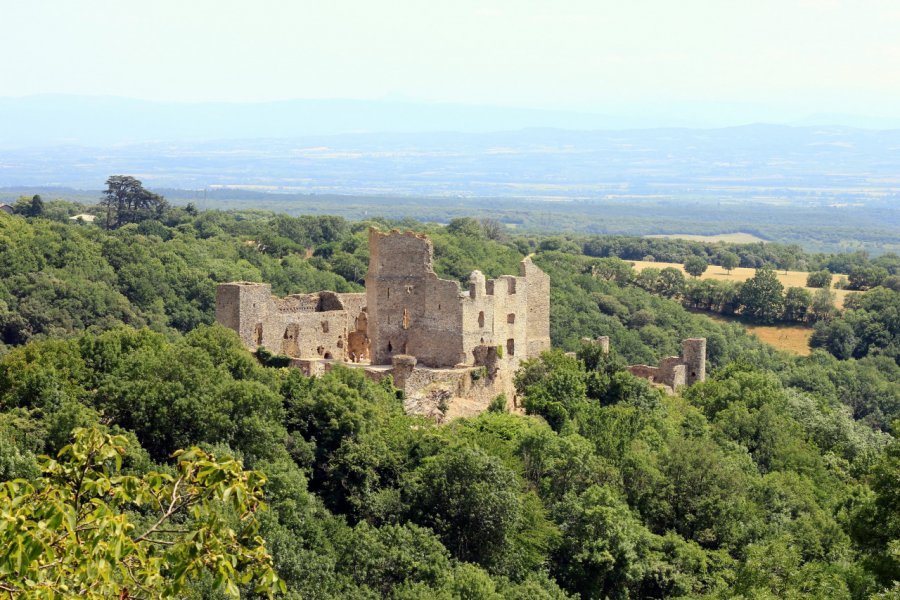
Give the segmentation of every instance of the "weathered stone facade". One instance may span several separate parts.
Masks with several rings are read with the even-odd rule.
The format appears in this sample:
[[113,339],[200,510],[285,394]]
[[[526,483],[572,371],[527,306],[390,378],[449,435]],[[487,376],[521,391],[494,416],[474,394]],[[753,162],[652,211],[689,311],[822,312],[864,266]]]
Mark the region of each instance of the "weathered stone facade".
[[549,278],[527,258],[520,263],[520,276],[503,276],[488,281],[479,270],[471,273],[468,292],[462,292],[459,282],[439,279],[432,269],[433,249],[430,240],[419,234],[393,232],[387,234],[371,229],[369,239],[370,261],[366,282],[367,307],[373,364],[390,364],[392,355],[403,354],[415,356],[419,364],[436,368],[475,364],[475,349],[480,346],[501,346],[509,358],[535,356],[549,348]]
[[478,271],[472,272],[468,291],[462,291],[459,282],[439,279],[433,269],[433,245],[427,237],[410,232],[383,233],[371,228],[369,235],[370,260],[365,294],[341,294],[329,292],[274,298],[268,284],[239,282],[219,285],[217,292],[216,321],[238,332],[244,345],[253,351],[261,346],[296,359],[291,363],[311,376],[331,369],[331,359],[363,368],[374,380],[391,374],[397,387],[405,391],[407,412],[433,415],[437,409],[446,418],[480,412],[497,394],[505,393],[512,408],[515,404],[512,376],[520,361],[550,348],[549,329],[549,277],[527,258],[521,262],[519,275],[488,280]]
[[274,352],[298,358],[315,358],[349,360],[353,352],[357,358],[367,351],[365,340],[366,317],[365,312],[365,293],[341,294],[326,291],[313,294],[292,295],[284,298],[273,297],[270,284],[237,282],[218,285],[216,301],[216,318],[217,322],[236,331],[247,348],[253,350],[262,346]]

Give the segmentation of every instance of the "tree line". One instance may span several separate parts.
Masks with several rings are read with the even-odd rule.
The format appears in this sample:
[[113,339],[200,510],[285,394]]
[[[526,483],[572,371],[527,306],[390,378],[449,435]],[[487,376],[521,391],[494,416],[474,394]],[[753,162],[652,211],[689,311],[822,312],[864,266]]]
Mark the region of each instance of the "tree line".
[[900,275],[900,257],[891,253],[872,258],[866,252],[836,253],[806,253],[799,245],[762,242],[743,244],[724,242],[703,242],[666,238],[647,238],[616,236],[598,236],[588,237],[572,236],[568,237],[552,237],[540,242],[549,249],[559,249],[564,246],[570,249],[580,248],[580,252],[587,256],[606,258],[613,257],[625,260],[646,260],[684,264],[699,258],[709,264],[720,265],[727,269],[736,267],[810,271],[826,270],[834,274],[852,275],[849,289],[868,289],[882,284],[887,277]]

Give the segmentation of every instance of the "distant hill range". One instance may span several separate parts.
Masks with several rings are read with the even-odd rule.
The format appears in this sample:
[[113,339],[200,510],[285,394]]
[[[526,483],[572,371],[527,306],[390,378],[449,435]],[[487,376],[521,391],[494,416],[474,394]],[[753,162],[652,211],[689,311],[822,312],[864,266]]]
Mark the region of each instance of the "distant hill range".
[[875,129],[900,128],[900,120],[865,116],[825,114],[790,120],[762,106],[691,103],[599,107],[596,111],[586,112],[392,100],[292,100],[256,103],[176,102],[157,102],[116,97],[60,95],[0,98],[0,148],[67,145],[94,146],[166,141],[278,138],[354,133],[420,133],[436,131],[476,133],[542,128],[586,131],[670,127],[707,128],[758,121],[807,126],[836,125]]
[[393,101],[342,100],[294,100],[259,103],[190,103],[158,102],[112,97],[42,95],[17,98],[0,98],[0,147],[47,146],[66,144],[93,146],[136,142],[273,138],[372,132],[422,132],[443,131],[476,132],[514,130],[530,127],[546,127],[568,129],[602,129],[644,126],[643,119],[627,119],[588,113],[452,104]]

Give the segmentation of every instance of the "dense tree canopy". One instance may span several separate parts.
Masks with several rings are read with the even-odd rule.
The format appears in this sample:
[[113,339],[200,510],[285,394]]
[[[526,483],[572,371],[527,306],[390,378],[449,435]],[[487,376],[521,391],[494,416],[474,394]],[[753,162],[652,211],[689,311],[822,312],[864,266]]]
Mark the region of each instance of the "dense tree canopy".
[[[213,600],[232,592],[252,599],[270,589],[287,599],[462,598],[520,599],[609,598],[878,598],[897,593],[899,528],[896,429],[900,424],[897,291],[882,285],[854,297],[839,316],[802,291],[776,289],[766,268],[748,285],[689,280],[677,269],[646,269],[640,274],[610,251],[659,254],[696,248],[669,240],[597,239],[591,249],[563,236],[541,240],[499,234],[481,221],[460,220],[451,227],[418,225],[432,236],[439,275],[465,281],[474,267],[491,276],[514,272],[525,253],[551,276],[551,336],[556,350],[524,362],[515,380],[526,415],[496,410],[443,425],[406,415],[390,380],[374,383],[347,367],[313,379],[247,353],[234,333],[212,324],[215,283],[235,279],[269,281],[278,294],[326,289],[359,290],[360,271],[367,263],[366,224],[327,217],[292,217],[168,208],[154,217],[112,229],[53,220],[70,209],[49,201],[42,217],[0,214],[0,485],[4,528],[0,528],[0,581],[14,597],[36,597],[64,581],[86,597],[174,597]],[[721,325],[684,309],[683,304],[777,319],[819,320],[814,339],[821,348],[805,358],[781,353],[745,334],[740,325]],[[623,369],[625,364],[654,363],[679,351],[682,338],[707,336],[711,374],[706,382],[669,396]],[[779,248],[751,244],[748,248],[708,246],[712,265],[720,249],[782,265]],[[611,354],[580,338],[610,335]],[[850,254],[843,266],[866,262]],[[174,496],[178,510],[165,516]]]

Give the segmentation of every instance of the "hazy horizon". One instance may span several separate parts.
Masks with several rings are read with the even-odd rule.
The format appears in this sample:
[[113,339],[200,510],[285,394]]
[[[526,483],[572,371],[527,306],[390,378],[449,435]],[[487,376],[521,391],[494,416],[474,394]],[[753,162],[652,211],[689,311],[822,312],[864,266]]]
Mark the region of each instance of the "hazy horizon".
[[66,146],[94,148],[162,142],[193,143],[234,140],[295,139],[350,135],[381,135],[385,141],[402,134],[500,134],[539,130],[592,133],[622,131],[681,129],[703,131],[734,129],[739,136],[741,127],[753,126],[849,128],[860,130],[883,131],[900,129],[900,120],[867,115],[811,113],[791,119],[779,119],[776,115],[761,113],[752,118],[738,106],[723,106],[713,118],[707,105],[688,106],[676,117],[654,107],[634,107],[628,112],[586,112],[438,102],[418,102],[393,100],[303,99],[262,102],[167,102],[108,96],[42,94],[19,97],[0,97],[0,150]]
[[552,6],[540,2],[464,0],[450,5],[402,1],[379,3],[352,1],[333,3],[291,2],[155,2],[88,0],[74,4],[43,0],[27,3],[0,0],[4,24],[0,52],[17,58],[0,63],[0,99],[47,95],[117,97],[164,103],[245,103],[337,100],[497,108],[604,116],[644,126],[726,126],[758,122],[888,126],[900,125],[900,45],[894,35],[900,28],[900,6],[885,0],[856,3],[843,0],[765,0],[746,6],[709,0],[676,3],[654,0],[625,3],[574,1]]

